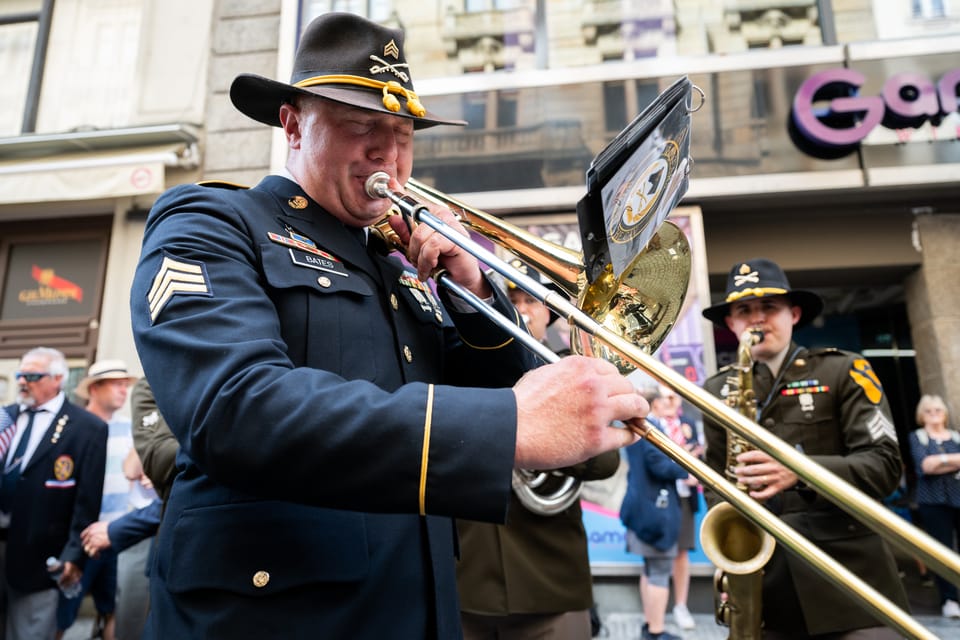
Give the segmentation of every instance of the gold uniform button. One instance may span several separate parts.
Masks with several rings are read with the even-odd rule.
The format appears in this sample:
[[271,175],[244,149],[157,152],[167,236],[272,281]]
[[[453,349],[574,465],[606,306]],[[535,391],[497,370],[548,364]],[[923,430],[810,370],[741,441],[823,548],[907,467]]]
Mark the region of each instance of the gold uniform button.
[[256,572],[253,576],[252,581],[254,586],[258,588],[264,587],[269,583],[270,579],[270,573],[261,570]]
[[320,286],[324,288],[329,288],[332,284],[331,280],[326,276],[321,276],[316,280]]
[[405,358],[408,363],[412,362],[413,358],[413,355],[411,350],[408,345],[407,347],[406,344],[403,348],[403,353]]
[[398,310],[399,306],[398,298],[397,298],[396,294],[392,293],[391,292],[390,299],[390,303],[392,307],[395,311]]

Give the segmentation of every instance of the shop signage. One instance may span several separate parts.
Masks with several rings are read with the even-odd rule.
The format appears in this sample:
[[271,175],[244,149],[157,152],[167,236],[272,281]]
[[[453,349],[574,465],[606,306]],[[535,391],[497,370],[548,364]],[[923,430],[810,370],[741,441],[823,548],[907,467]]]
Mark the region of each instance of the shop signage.
[[88,318],[96,316],[97,290],[102,278],[103,255],[106,249],[106,241],[100,238],[39,242],[33,239],[28,242],[12,242],[8,244],[9,258],[3,284],[3,294],[0,300],[0,322],[51,320],[69,318]]
[[[803,82],[794,97],[791,114],[790,133],[799,148],[811,155],[824,158],[835,158],[850,154],[878,125],[895,130],[917,128],[928,121],[936,127],[947,115],[958,112],[958,89],[960,85],[960,68],[949,71],[935,83],[926,75],[911,72],[899,73],[889,77],[884,83],[879,96],[859,96],[859,91],[866,81],[864,74],[849,68],[835,68],[816,73]],[[826,108],[814,105],[828,101]]]

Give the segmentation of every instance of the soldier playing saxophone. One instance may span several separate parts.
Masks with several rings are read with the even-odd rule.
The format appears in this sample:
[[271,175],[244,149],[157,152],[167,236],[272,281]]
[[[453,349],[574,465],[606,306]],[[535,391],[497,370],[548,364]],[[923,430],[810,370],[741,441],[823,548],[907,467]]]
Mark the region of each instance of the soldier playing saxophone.
[[[747,328],[761,329],[765,338],[752,347],[754,392],[757,400],[757,422],[820,464],[878,500],[889,494],[900,480],[901,464],[895,429],[881,384],[866,359],[857,354],[836,349],[808,349],[793,343],[793,328],[811,322],[823,308],[822,300],[814,292],[792,289],[782,269],[770,260],[759,258],[736,264],[729,273],[724,302],[703,310],[703,316],[740,336]],[[735,456],[734,480],[796,530],[905,610],[907,601],[892,553],[881,538],[801,483],[795,474],[761,450],[750,450]],[[884,627],[854,601],[804,563],[778,547],[763,573],[762,612],[765,639],[812,637],[874,639],[899,637],[893,630]],[[706,462],[721,473],[727,465],[727,430],[705,419]],[[722,398],[728,394],[727,371],[721,371],[706,381],[705,389]],[[717,503],[717,497],[708,492],[708,502]]]

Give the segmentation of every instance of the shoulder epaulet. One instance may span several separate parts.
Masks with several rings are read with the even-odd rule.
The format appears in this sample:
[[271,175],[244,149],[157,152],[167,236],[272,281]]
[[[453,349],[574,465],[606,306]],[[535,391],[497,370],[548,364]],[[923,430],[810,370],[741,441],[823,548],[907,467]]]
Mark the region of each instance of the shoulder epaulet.
[[848,353],[844,351],[835,347],[823,347],[819,348],[808,349],[808,355],[812,356],[827,355],[843,355]]
[[242,190],[249,189],[248,186],[221,180],[206,180],[195,183],[199,186],[235,190]]
[[734,362],[724,366],[720,368],[715,372],[707,376],[708,380],[726,373],[735,368]]

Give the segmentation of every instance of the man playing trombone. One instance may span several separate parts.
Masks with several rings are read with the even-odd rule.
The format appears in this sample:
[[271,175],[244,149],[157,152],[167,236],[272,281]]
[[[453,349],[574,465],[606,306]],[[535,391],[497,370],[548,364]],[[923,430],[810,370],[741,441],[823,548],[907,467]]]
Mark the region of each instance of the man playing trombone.
[[[290,84],[248,74],[237,76],[229,92],[236,108],[254,119],[282,129],[289,149],[285,169],[248,190],[224,183],[179,186],[160,196],[149,217],[131,296],[134,338],[159,408],[179,442],[178,471],[167,502],[151,574],[151,611],[146,638],[457,638],[460,632],[454,569],[456,538],[452,516],[502,522],[510,496],[512,469],[559,469],[632,442],[636,437],[610,423],[643,416],[649,407],[611,363],[576,356],[530,371],[535,359],[515,340],[445,290],[438,295],[423,281],[441,266],[457,285],[492,304],[518,325],[518,314],[482,274],[477,259],[425,224],[410,230],[399,219],[390,222],[417,273],[382,253],[367,229],[384,217],[391,201],[366,193],[368,177],[385,171],[391,190],[400,190],[412,172],[414,130],[440,124],[461,124],[429,113],[414,92],[402,34],[350,14],[328,13],[314,20],[301,35]],[[448,210],[435,214],[460,233],[466,233]]]
[[[749,329],[759,330],[763,336],[750,349],[753,362],[752,377],[758,423],[827,469],[879,501],[895,489],[902,473],[899,449],[890,410],[879,381],[865,357],[836,349],[808,349],[793,342],[793,328],[811,322],[824,307],[821,298],[813,292],[791,288],[782,268],[770,260],[759,258],[735,264],[729,273],[724,302],[703,310],[703,316],[739,336]],[[733,471],[736,482],[793,528],[903,609],[909,607],[892,552],[881,538],[831,502],[806,487],[793,472],[762,450],[749,450],[736,456]],[[801,557],[784,552],[779,545],[763,572],[762,603],[763,638],[767,639],[796,638],[891,639],[900,635],[881,625],[854,600],[813,570]],[[728,470],[728,432],[705,416],[706,462],[719,472]],[[724,369],[705,382],[705,389],[723,398],[736,391]],[[718,499],[706,491],[712,505]]]

